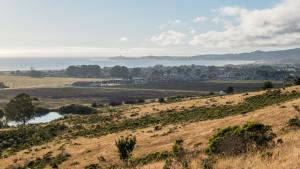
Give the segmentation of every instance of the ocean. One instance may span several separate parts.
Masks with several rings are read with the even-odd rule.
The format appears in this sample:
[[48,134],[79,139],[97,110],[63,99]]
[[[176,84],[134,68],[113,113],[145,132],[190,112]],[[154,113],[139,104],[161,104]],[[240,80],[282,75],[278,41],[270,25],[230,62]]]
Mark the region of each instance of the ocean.
[[78,57],[74,58],[68,57],[51,57],[47,58],[43,57],[19,58],[11,58],[5,57],[7,58],[0,58],[0,71],[26,70],[33,68],[37,70],[55,70],[64,69],[71,65],[84,65],[93,64],[98,65],[102,67],[109,67],[117,65],[125,66],[130,68],[135,67],[147,67],[157,65],[171,66],[190,65],[195,64],[193,65],[214,66],[222,66],[231,64],[233,65],[250,64],[256,61],[232,60],[193,60],[185,59],[187,60],[182,59],[178,60],[174,59],[166,60],[168,59],[152,59],[154,58],[149,59],[145,58],[141,59],[125,59],[92,57]]

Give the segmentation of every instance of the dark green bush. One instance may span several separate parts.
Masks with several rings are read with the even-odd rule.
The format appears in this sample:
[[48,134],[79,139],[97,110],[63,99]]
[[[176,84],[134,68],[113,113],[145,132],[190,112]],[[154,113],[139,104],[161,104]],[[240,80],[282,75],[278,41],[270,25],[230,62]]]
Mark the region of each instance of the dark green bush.
[[257,123],[249,122],[242,126],[232,126],[219,130],[209,141],[209,145],[205,151],[209,155],[217,154],[222,155],[235,155],[246,152],[251,149],[259,149],[268,147],[272,141],[275,135],[272,131],[271,127],[263,124]]
[[91,104],[91,107],[96,108],[98,107],[98,104],[94,102],[94,103]]
[[[52,125],[42,126],[22,126],[17,128],[17,129],[1,131],[0,134],[0,152],[3,152],[8,149],[12,152],[18,151],[29,147],[31,146],[38,145],[50,140],[51,139],[64,133],[67,129],[68,128],[64,125],[60,124],[50,124]],[[0,154],[1,157],[3,155],[1,154]]]
[[294,85],[300,85],[300,77],[296,77],[294,80]]
[[132,136],[128,135],[130,136],[125,137],[125,138],[123,137],[119,138],[115,143],[116,147],[118,148],[119,156],[121,160],[126,161],[132,156],[132,151],[133,151],[136,144],[136,137]]
[[91,114],[96,113],[96,110],[93,108],[87,106],[76,104],[73,104],[69,105],[60,107],[58,111],[59,111],[60,114],[76,114],[87,115]]
[[109,106],[119,106],[123,104],[122,102],[111,102],[110,101]]
[[165,160],[173,155],[169,152],[165,151],[163,152],[157,152],[149,154],[146,155],[141,157],[135,158],[130,161],[132,166],[142,165],[140,166],[146,165],[150,163],[160,161]]
[[234,93],[234,88],[231,86],[229,86],[225,91],[225,92],[231,94],[229,93]]
[[158,99],[159,103],[165,103],[166,102],[165,98],[160,98]]
[[36,117],[40,117],[45,115],[49,113],[51,110],[47,108],[40,107],[36,107],[34,108],[35,116]]
[[273,88],[275,86],[271,83],[273,82],[268,81],[266,82],[264,82],[264,86],[263,89],[265,90]]
[[294,117],[296,118],[289,119],[288,124],[289,126],[300,127],[300,119],[298,117]]
[[63,152],[54,157],[50,154],[52,153],[46,153],[42,158],[38,158],[35,160],[27,162],[24,166],[20,167],[13,167],[11,168],[22,169],[40,169],[48,167],[46,166],[51,166],[51,168],[58,168],[59,165],[65,161],[70,157],[70,154]]
[[128,100],[124,101],[124,104],[136,104],[138,102],[135,100]]

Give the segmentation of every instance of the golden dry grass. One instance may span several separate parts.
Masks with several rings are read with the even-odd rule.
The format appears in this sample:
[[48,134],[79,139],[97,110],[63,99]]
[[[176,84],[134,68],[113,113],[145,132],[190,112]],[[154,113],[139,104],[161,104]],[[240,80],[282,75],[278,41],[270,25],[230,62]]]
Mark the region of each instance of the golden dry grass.
[[77,78],[57,77],[50,77],[38,78],[34,78],[26,76],[18,76],[4,75],[0,75],[0,82],[5,82],[3,83],[11,88],[23,88],[42,87],[61,87],[67,85],[69,85],[77,81],[96,81],[101,79],[89,78]]

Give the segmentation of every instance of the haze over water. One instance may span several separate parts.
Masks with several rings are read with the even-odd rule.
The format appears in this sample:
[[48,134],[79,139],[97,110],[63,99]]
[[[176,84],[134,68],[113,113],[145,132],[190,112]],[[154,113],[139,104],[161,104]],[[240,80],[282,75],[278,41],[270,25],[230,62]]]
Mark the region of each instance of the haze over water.
[[32,68],[40,70],[50,70],[64,69],[71,65],[88,65],[93,64],[98,65],[102,67],[111,67],[116,65],[120,65],[125,66],[130,68],[135,67],[147,67],[157,65],[171,66],[190,65],[195,64],[193,65],[214,66],[222,66],[230,64],[234,65],[247,64],[253,63],[255,61],[249,61],[237,60],[233,61],[227,60],[187,60],[189,59],[183,60],[184,59],[178,60],[154,59],[114,59],[106,58],[84,57],[70,58],[62,57],[42,58],[38,58],[0,58],[0,71],[24,70],[28,70]]

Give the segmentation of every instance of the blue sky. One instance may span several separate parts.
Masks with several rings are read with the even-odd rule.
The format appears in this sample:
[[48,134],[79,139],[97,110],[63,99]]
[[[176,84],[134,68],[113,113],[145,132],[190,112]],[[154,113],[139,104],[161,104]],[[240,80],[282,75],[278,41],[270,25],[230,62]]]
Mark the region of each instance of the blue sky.
[[[299,6],[299,0],[253,0],[249,1],[243,0],[177,0],[0,0],[0,56],[116,56],[120,55],[129,56],[154,55],[175,55],[182,56],[209,53],[241,52],[260,49],[267,50],[298,47],[300,25],[292,25],[300,19],[295,12]],[[296,30],[288,31],[292,27]],[[282,34],[277,33],[283,31],[287,31]],[[290,19],[284,19],[288,15]],[[265,28],[260,27],[263,23]]]

